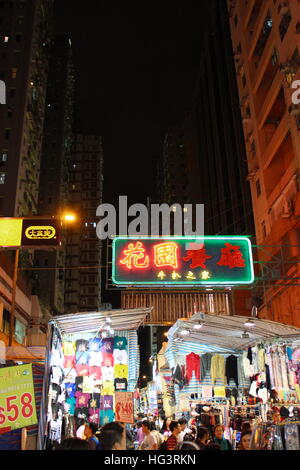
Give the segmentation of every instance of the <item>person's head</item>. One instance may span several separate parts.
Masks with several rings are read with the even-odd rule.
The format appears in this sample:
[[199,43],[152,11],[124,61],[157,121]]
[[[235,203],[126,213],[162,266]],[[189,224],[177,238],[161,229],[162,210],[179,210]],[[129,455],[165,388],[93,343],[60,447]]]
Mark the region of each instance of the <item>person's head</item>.
[[137,417],[138,415],[138,420],[142,420],[144,418],[144,414],[142,413],[138,413]]
[[91,447],[89,442],[88,441],[77,438],[70,438],[63,440],[59,446],[58,445],[57,450],[91,450]]
[[187,425],[187,420],[184,418],[180,418],[178,421],[181,427],[181,429],[183,432],[186,427]]
[[95,423],[91,422],[92,423],[87,423],[85,426],[84,435],[87,439],[92,438],[90,437],[94,436],[98,429],[98,427]]
[[146,433],[146,435],[150,433],[151,429],[151,423],[147,420],[146,420],[142,422],[142,428],[145,435]]
[[150,421],[150,431],[155,431],[156,430],[156,426],[154,421]]
[[251,426],[250,422],[246,422],[242,423],[242,425],[241,430],[242,434],[247,432],[251,432]]
[[193,442],[183,441],[182,443],[178,445],[177,450],[190,451],[195,451],[200,450],[198,445],[197,444]]
[[181,426],[178,421],[171,421],[169,428],[171,432],[174,436],[177,436],[181,431]]
[[141,428],[142,426],[142,421],[138,421],[136,424],[137,428]]
[[221,450],[221,446],[220,445],[211,443],[212,444],[207,444],[203,449],[203,450],[208,451],[214,451]]
[[101,428],[99,436],[99,440],[102,450],[122,450],[123,427],[117,422],[113,422],[105,425]]
[[170,425],[172,420],[169,418],[165,418],[163,424],[162,429],[165,431],[169,430]]
[[197,426],[197,438],[201,443],[206,444],[209,438],[209,432],[207,428],[203,426],[199,426],[198,428]]
[[216,425],[213,429],[213,435],[218,439],[222,439],[223,437],[223,435],[224,429],[222,425]]
[[240,444],[239,449],[242,450],[250,450],[251,434],[252,433],[248,431],[241,434]]

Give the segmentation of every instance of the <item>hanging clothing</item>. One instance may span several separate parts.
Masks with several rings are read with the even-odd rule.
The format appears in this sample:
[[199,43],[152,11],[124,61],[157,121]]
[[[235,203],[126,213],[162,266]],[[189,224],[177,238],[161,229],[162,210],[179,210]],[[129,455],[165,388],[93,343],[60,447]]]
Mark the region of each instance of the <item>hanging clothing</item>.
[[200,356],[194,353],[190,353],[190,354],[186,356],[186,376],[189,382],[192,377],[193,370],[194,371],[196,379],[200,380],[200,365],[201,361],[200,360]]
[[212,358],[211,365],[211,376],[212,384],[214,384],[217,378],[221,379],[225,385],[225,357],[219,354],[215,354]]
[[264,348],[260,348],[258,351],[257,359],[258,363],[258,371],[260,372],[265,370],[265,352]]
[[247,378],[251,376],[250,371],[250,360],[249,360],[247,351],[245,351],[243,352],[242,361],[243,369],[245,377],[247,377]]
[[211,366],[212,354],[208,353],[206,353],[201,356],[201,379],[203,380],[206,374],[210,372]]
[[249,359],[250,363],[251,366],[252,364],[253,359],[252,354],[252,349],[250,346],[248,349],[247,358]]
[[238,359],[235,355],[231,355],[226,358],[226,361],[225,372],[227,379],[227,384],[228,386],[230,382],[230,378],[234,380],[237,387],[239,386],[238,383]]

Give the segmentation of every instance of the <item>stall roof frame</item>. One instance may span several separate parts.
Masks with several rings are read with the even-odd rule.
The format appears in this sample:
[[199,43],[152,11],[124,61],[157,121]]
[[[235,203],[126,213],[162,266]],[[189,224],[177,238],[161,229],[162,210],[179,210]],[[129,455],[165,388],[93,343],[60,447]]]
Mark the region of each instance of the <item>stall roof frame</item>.
[[[300,328],[268,320],[256,318],[252,318],[255,323],[255,327],[246,327],[245,323],[248,317],[235,315],[229,316],[206,314],[203,320],[203,314],[197,313],[187,319],[180,319],[169,329],[168,336],[169,340],[173,343],[176,337],[181,339],[181,342],[189,343],[196,343],[204,345],[211,345],[238,351],[242,351],[253,345],[261,343],[290,342],[300,341]],[[184,329],[189,330],[190,334],[187,336],[183,336],[179,333]],[[202,329],[196,330],[193,327],[199,322],[203,323]],[[243,332],[249,333],[249,338],[241,338]]]
[[95,312],[82,312],[78,313],[61,315],[52,317],[49,323],[55,323],[63,334],[69,334],[81,332],[83,333],[99,331],[104,325],[107,317],[111,317],[111,327],[115,330],[121,331],[128,330],[137,330],[142,325],[146,318],[152,312],[152,307],[146,307],[148,308],[128,309],[122,309],[106,310]]

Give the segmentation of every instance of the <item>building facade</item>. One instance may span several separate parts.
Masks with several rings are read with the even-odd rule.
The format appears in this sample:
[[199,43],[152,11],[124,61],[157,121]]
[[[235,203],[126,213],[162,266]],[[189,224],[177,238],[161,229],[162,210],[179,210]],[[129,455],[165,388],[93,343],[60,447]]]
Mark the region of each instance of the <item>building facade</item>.
[[71,154],[71,167],[69,185],[69,205],[78,217],[78,222],[68,228],[67,235],[65,283],[65,313],[73,313],[83,311],[96,311],[100,309],[101,301],[101,243],[96,234],[96,227],[97,223],[96,212],[98,205],[102,202],[103,180],[103,153],[101,136],[76,134],[73,139]]
[[[70,162],[71,148],[74,94],[74,78],[71,43],[70,39],[65,35],[55,35],[51,49],[47,92],[43,142],[42,149],[38,205],[38,215],[43,216],[61,216],[66,209],[68,200]],[[64,313],[64,291],[65,281],[64,277],[66,232],[63,227],[62,244],[60,250],[48,251],[36,251],[34,265],[40,269],[36,273],[36,289],[40,296],[49,307],[53,313]]]
[[[16,217],[37,215],[38,196],[43,128],[52,25],[52,8],[53,0],[0,1],[0,29],[1,33],[0,50],[0,78],[5,84],[5,104],[0,104],[0,216]],[[31,275],[21,268],[26,267],[33,254],[28,250],[21,250],[17,283],[15,315],[14,343],[31,345],[45,344],[46,328],[49,312],[41,306],[38,298],[32,291]],[[12,297],[12,278],[15,251],[1,251],[0,261],[0,339],[8,344]]]
[[268,275],[275,281],[264,283],[264,305],[259,314],[263,317],[300,326],[299,262],[300,250],[300,204],[299,181],[300,155],[300,106],[292,103],[293,81],[300,78],[300,26],[299,3],[293,0],[283,2],[271,0],[228,1],[228,8],[230,15],[230,23],[245,140],[247,149],[248,178],[250,182],[259,259],[261,263],[263,279]]
[[25,216],[37,214],[40,163],[43,129],[50,43],[50,35],[52,15],[52,0],[0,1],[1,34],[0,49],[0,78],[6,84],[6,104],[0,106],[0,121],[1,125],[0,140],[0,216]]

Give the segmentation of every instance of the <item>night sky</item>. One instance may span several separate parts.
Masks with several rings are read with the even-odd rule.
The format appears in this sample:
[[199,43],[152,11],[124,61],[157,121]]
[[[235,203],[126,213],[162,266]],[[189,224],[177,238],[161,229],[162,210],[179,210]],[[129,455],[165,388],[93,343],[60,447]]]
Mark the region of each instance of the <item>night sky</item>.
[[[209,25],[207,13],[213,2],[191,1],[178,3],[167,0],[156,2],[143,2],[137,7],[137,2],[117,2],[97,0],[86,0],[82,2],[71,0],[56,0],[55,12],[57,32],[67,33],[72,41],[75,72],[75,116],[74,131],[102,135],[104,155],[104,193],[103,202],[116,203],[119,195],[127,195],[130,203],[146,203],[147,195],[155,199],[155,159],[161,154],[164,134],[168,126],[176,122],[191,105],[200,60],[202,31]],[[103,284],[102,296],[103,302],[111,302],[114,309],[119,307],[119,291],[106,291]],[[139,340],[148,355],[151,347],[145,327],[139,330]],[[149,363],[143,361],[140,373],[150,375]]]
[[128,195],[130,203],[135,202],[146,203],[146,196],[153,196],[155,188],[153,159],[161,154],[163,137],[166,129],[191,103],[201,47],[201,30],[207,23],[205,2],[182,2],[181,6],[169,1],[159,2],[143,2],[137,9],[136,2],[110,2],[87,0],[83,2],[71,0],[57,0],[55,10],[57,31],[69,34],[72,40],[75,70],[75,131],[100,134],[103,136],[105,186],[104,187],[104,202],[114,202],[119,195]]

